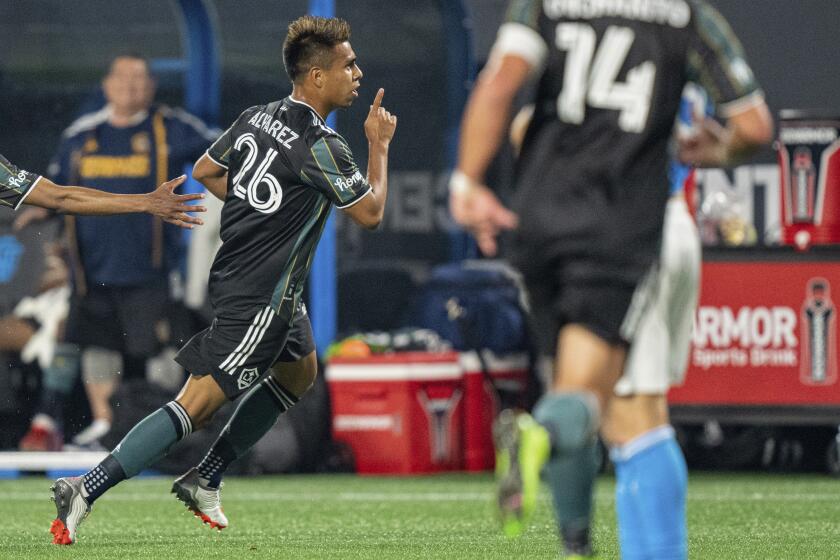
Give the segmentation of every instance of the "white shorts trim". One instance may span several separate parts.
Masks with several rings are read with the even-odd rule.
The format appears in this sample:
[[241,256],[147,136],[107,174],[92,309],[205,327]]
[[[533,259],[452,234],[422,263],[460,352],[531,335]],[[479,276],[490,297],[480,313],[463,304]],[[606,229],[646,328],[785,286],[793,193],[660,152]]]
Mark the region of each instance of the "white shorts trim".
[[665,394],[670,386],[682,383],[688,363],[690,340],[694,313],[698,302],[701,261],[701,251],[698,231],[689,213],[685,201],[680,197],[669,200],[666,212],[659,272],[659,285],[653,301],[647,308],[632,339],[624,374],[615,386],[614,393],[619,396],[627,396],[635,394]]

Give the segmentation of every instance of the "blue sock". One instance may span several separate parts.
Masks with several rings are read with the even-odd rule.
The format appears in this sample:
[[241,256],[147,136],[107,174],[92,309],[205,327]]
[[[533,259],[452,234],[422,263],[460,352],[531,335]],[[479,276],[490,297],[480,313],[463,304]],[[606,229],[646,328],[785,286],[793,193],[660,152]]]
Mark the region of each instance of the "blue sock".
[[687,484],[687,470],[684,458],[671,426],[661,426],[643,434],[623,446],[613,448],[611,455],[616,470],[616,508],[618,517],[619,539],[622,560],[685,560],[687,556],[686,502]]

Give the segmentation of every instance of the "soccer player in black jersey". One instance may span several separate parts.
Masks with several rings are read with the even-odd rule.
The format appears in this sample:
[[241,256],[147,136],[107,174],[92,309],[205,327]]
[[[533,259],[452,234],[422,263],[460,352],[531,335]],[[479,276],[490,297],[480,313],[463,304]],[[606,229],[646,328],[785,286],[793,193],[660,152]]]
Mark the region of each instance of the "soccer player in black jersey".
[[72,544],[77,528],[95,500],[116,483],[133,476],[165,454],[172,445],[196,429],[203,427],[224,403],[246,392],[236,411],[202,462],[176,481],[172,490],[202,521],[222,530],[228,523],[220,504],[219,489],[225,468],[258,441],[283,412],[294,405],[315,379],[317,363],[310,324],[301,296],[320,234],[332,207],[337,206],[363,227],[374,228],[381,222],[386,201],[388,149],[398,120],[381,106],[384,90],[378,90],[364,125],[369,147],[367,177],[361,174],[344,139],[327,125],[324,118],[335,109],[350,106],[357,97],[362,74],[349,41],[351,27],[342,19],[305,16],[291,23],[283,48],[284,65],[293,85],[292,94],[285,99],[245,110],[197,163],[192,174],[224,202],[221,224],[222,243],[210,272],[209,293],[215,316],[210,327],[194,336],[181,350],[176,359],[191,375],[177,398],[137,424],[104,461],[82,477],[58,479],[53,489],[58,513],[51,529],[56,544]]
[[[771,139],[772,123],[762,93],[729,26],[704,0],[512,0],[488,63],[470,97],[464,117],[458,165],[450,183],[450,208],[455,219],[473,233],[484,253],[495,254],[497,233],[513,228],[511,259],[524,275],[538,325],[554,358],[554,385],[534,408],[534,417],[504,413],[495,426],[500,513],[507,534],[520,534],[535,506],[541,470],[544,463],[567,556],[581,559],[592,555],[589,533],[599,428],[621,460],[617,500],[622,557],[637,559],[681,559],[687,556],[685,520],[686,465],[668,424],[665,394],[630,393],[616,398],[613,388],[623,372],[627,351],[653,294],[666,204],[669,194],[667,149],[684,85],[691,80],[707,89],[727,123],[725,128],[710,120],[697,123],[698,133],[680,144],[679,156],[693,165],[729,165]],[[513,99],[532,74],[538,76],[534,113],[521,148],[513,210],[508,210],[482,183],[488,164],[502,141]]]
[[203,222],[198,218],[190,216],[186,212],[205,212],[205,207],[190,205],[186,203],[203,198],[203,194],[176,195],[173,191],[187,179],[185,175],[162,184],[152,193],[131,195],[110,193],[86,187],[57,185],[43,176],[21,169],[0,155],[0,206],[6,206],[16,210],[23,204],[36,206],[67,214],[90,215],[108,215],[132,213],[148,213],[158,217],[165,221],[188,229]]

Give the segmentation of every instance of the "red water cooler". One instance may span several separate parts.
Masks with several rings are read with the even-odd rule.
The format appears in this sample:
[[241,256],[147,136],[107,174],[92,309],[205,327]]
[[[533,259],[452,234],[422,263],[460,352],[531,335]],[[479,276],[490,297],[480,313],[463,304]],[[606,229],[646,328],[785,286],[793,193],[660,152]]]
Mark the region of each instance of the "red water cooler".
[[780,117],[778,150],[781,178],[782,243],[804,249],[813,244],[840,244],[840,117],[823,113],[794,110],[782,110]]

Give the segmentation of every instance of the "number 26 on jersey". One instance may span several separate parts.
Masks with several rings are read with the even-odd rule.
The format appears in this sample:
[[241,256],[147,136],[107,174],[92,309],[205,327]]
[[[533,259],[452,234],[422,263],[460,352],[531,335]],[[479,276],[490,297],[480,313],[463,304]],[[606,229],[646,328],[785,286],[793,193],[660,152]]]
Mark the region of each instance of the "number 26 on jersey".
[[[281,204],[283,192],[280,183],[277,178],[267,171],[278,154],[277,150],[268,147],[267,152],[248,181],[246,186],[241,182],[258,160],[258,146],[256,138],[253,133],[247,133],[238,137],[234,144],[234,149],[239,150],[248,149],[245,159],[239,171],[234,177],[232,182],[234,195],[241,199],[245,200],[256,210],[262,213],[271,214],[278,210]],[[264,198],[260,198],[260,186],[264,186],[263,192]]]

